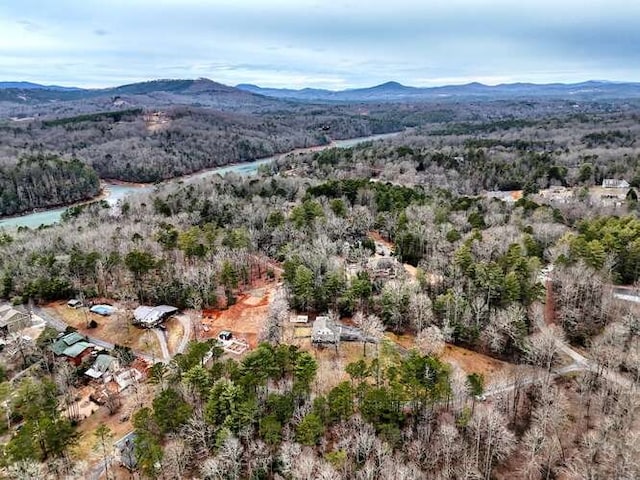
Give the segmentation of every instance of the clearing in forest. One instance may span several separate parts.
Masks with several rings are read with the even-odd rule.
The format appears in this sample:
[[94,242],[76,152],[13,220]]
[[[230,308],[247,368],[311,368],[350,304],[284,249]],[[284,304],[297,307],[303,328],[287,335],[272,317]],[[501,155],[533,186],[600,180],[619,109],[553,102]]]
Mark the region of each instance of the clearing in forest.
[[231,331],[235,339],[247,341],[251,349],[257,347],[259,334],[263,327],[273,295],[278,286],[275,282],[237,295],[235,303],[226,309],[208,309],[203,311],[203,317],[202,321],[204,330],[201,334],[202,339],[217,338],[219,332],[223,330]]
[[[510,363],[502,361],[481,353],[458,346],[450,344],[446,344],[445,349],[440,358],[445,362],[457,365],[468,374],[474,373],[478,373],[483,375],[487,383],[493,379],[507,375],[513,367]],[[406,349],[412,349],[415,345],[415,335],[404,334],[402,335],[396,335],[387,331],[386,337],[395,343]]]
[[[111,316],[102,316],[88,312],[88,309],[81,308],[77,309],[69,308],[63,300],[46,305],[45,310],[52,316],[75,328],[82,334],[111,343],[129,347],[136,352],[141,352],[161,358],[160,346],[154,333],[148,330],[135,327],[127,320],[124,310],[115,305],[118,310]],[[99,325],[95,328],[88,328],[88,323],[93,319]]]

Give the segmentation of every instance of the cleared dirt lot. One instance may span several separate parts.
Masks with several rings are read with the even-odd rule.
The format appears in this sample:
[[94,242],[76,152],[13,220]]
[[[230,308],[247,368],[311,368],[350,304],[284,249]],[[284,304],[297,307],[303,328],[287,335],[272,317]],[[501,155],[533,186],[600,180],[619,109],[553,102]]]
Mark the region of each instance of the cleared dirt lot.
[[238,295],[236,303],[225,310],[213,309],[204,310],[202,323],[208,331],[201,331],[201,338],[215,338],[221,330],[228,330],[232,332],[235,338],[247,341],[252,349],[258,345],[259,334],[262,328],[269,309],[270,302],[279,284],[274,281],[261,287],[253,289]]

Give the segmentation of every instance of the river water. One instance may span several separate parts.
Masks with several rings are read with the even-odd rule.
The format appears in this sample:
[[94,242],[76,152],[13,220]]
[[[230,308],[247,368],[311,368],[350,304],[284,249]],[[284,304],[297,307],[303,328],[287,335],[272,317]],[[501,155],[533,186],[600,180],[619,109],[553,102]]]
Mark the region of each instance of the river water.
[[[187,179],[205,178],[212,175],[224,175],[232,172],[242,175],[251,175],[256,173],[259,166],[271,162],[289,153],[285,153],[252,161],[209,169],[182,177],[175,178],[168,181],[177,181]],[[14,228],[22,226],[32,228],[36,228],[42,225],[50,225],[59,221],[66,207],[40,211],[30,214],[0,220],[0,228]],[[153,188],[152,184],[144,186],[122,184],[106,183],[106,194],[104,198],[111,205],[115,205],[131,193],[149,191]],[[292,152],[318,151],[330,148],[349,148],[365,142],[390,138],[403,132],[394,132],[396,133],[382,134],[344,140],[338,140],[329,145],[299,149]]]

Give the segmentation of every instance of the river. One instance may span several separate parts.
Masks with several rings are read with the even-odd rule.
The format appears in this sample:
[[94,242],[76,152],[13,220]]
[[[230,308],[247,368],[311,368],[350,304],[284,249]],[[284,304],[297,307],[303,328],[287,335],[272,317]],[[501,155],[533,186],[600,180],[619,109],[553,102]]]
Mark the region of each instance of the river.
[[[298,149],[290,152],[256,160],[209,169],[181,177],[177,177],[167,181],[178,181],[188,179],[205,178],[212,175],[224,175],[232,172],[243,175],[251,175],[256,173],[259,166],[276,160],[291,153],[301,153],[313,151],[318,151],[330,148],[349,148],[365,142],[390,138],[404,132],[393,132],[395,133],[382,134],[336,141],[329,145],[320,146]],[[10,218],[0,219],[0,228],[14,228],[22,226],[32,228],[36,228],[42,225],[50,225],[59,221],[67,207],[57,208],[39,211],[34,213]],[[153,188],[152,184],[143,186],[118,183],[104,183],[105,193],[103,197],[110,205],[114,205],[132,193],[149,191]]]

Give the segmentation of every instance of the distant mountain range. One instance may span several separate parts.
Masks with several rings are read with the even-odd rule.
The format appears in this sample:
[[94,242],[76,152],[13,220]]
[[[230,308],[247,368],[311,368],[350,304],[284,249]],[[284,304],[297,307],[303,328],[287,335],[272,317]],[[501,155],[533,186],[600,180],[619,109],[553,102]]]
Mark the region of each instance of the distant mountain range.
[[279,108],[283,103],[339,103],[430,102],[512,100],[538,100],[599,101],[640,99],[640,83],[593,81],[571,84],[544,84],[518,83],[490,86],[479,83],[433,87],[413,87],[394,82],[388,82],[373,87],[336,91],[308,88],[298,90],[290,89],[264,88],[249,84],[241,84],[234,87],[221,84],[207,79],[182,79],[156,80],[100,89],[88,89],[23,82],[0,82],[0,117],[21,117],[70,114],[121,108],[162,108],[173,105],[189,105],[227,110],[254,112],[263,109]]
[[540,98],[593,99],[616,98],[640,98],[640,83],[624,83],[600,81],[588,81],[583,83],[567,84],[558,83],[548,84],[518,83],[490,86],[475,82],[463,85],[453,85],[434,87],[416,87],[406,86],[396,82],[388,82],[373,87],[338,91],[305,88],[300,90],[269,88],[263,88],[249,84],[239,84],[236,88],[257,94],[279,98],[293,99],[301,101],[363,102],[382,101],[422,101],[472,98],[479,99]]
[[29,99],[69,100],[73,99],[123,95],[147,95],[157,93],[169,93],[190,95],[207,94],[233,94],[247,96],[247,92],[206,79],[170,80],[156,80],[124,85],[116,87],[99,89],[86,89],[74,87],[49,86],[28,82],[0,82],[0,99],[8,100],[13,95],[25,102],[24,95]]
[[252,112],[280,105],[288,100],[278,99],[252,93],[205,79],[158,80],[129,84],[111,88],[97,89],[89,89],[49,86],[26,82],[0,82],[0,117],[25,118],[36,116],[60,116],[103,111],[136,108],[165,108],[175,105],[193,106],[223,110],[243,111]]
[[66,87],[54,85],[44,85],[28,82],[18,81],[20,82],[0,82],[0,89],[18,89],[27,90],[38,89],[42,90],[65,91],[72,91],[83,90],[76,87]]

